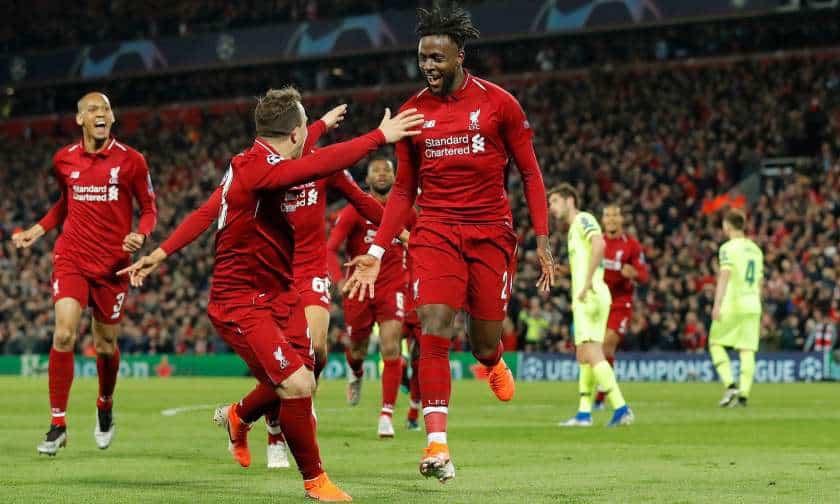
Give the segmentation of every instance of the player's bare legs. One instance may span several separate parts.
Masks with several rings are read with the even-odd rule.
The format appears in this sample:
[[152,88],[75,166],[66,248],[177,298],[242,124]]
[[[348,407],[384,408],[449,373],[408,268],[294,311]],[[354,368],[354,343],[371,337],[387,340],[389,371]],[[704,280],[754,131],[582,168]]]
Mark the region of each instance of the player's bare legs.
[[74,375],[74,356],[73,352],[78,332],[82,309],[78,301],[73,298],[65,297],[56,301],[54,309],[56,322],[53,337],[53,343],[50,354],[48,370],[49,384],[49,393],[52,417],[50,429],[46,435],[46,439],[38,445],[38,452],[52,456],[56,454],[59,448],[65,446],[67,442],[65,414],[70,390]]
[[[589,416],[589,422],[591,426],[591,408],[592,394],[595,384],[600,385],[605,391],[609,402],[614,411],[613,419],[608,426],[615,426],[628,424],[632,422],[633,416],[626,403],[615,378],[614,372],[605,358],[601,342],[588,341],[577,345],[576,354],[580,369],[579,387],[580,399],[578,414],[574,419],[581,420],[583,416]],[[575,425],[569,421],[565,425]]]
[[[614,367],[615,353],[620,341],[619,335],[613,330],[608,328],[605,333],[605,338],[602,346],[604,357],[610,365]],[[594,402],[593,408],[597,410],[602,409],[606,394],[604,390],[599,387]]]
[[380,438],[393,438],[395,434],[392,419],[394,407],[398,394],[402,373],[403,361],[400,352],[400,344],[402,333],[402,322],[398,320],[388,320],[380,323],[380,351],[384,366],[382,376],[382,406],[379,419],[378,434]]
[[503,348],[501,344],[502,321],[481,320],[476,318],[470,318],[468,335],[473,354],[479,362],[488,368],[489,373],[488,382],[495,395],[502,401],[510,401],[515,393],[515,384],[511,372],[502,358]]
[[327,360],[327,336],[329,328],[330,315],[328,310],[321,306],[315,305],[311,305],[304,308],[307,323],[315,354],[315,370],[314,374],[317,381],[323,368],[326,364]]
[[442,483],[454,477],[455,471],[449,455],[447,440],[447,426],[448,404],[451,393],[451,379],[449,359],[449,350],[454,332],[453,327],[455,311],[451,306],[440,304],[421,305],[417,309],[422,329],[419,365],[419,372],[423,378],[420,382],[421,400],[427,436],[427,447],[421,460],[420,473],[427,477],[435,477]]
[[105,324],[93,318],[92,331],[97,357],[97,368],[99,384],[99,391],[97,399],[97,420],[94,435],[97,446],[101,449],[106,449],[110,444],[115,431],[112,411],[113,399],[112,399],[119,371],[120,355],[117,340],[119,324]]
[[[356,406],[360,401],[364,372],[363,364],[368,351],[369,343],[369,339],[371,327],[358,329],[354,328],[350,342],[345,351],[346,360],[349,368],[347,388],[347,402],[352,406]],[[362,333],[361,337],[358,333]]]

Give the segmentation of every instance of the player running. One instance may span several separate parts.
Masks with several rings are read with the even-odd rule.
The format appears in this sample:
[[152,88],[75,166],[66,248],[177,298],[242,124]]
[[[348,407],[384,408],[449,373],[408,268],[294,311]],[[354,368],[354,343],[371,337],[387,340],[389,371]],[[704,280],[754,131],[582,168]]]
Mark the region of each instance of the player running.
[[[365,219],[380,223],[384,209],[377,200],[362,190],[355,182],[349,172],[344,171],[291,188],[286,193],[282,208],[294,229],[294,249],[293,270],[295,278],[295,286],[301,297],[300,303],[306,319],[306,326],[313,343],[314,357],[314,374],[317,381],[327,361],[327,338],[330,316],[330,279],[328,275],[326,240],[326,216],[327,194],[331,188],[343,196]],[[303,152],[309,154],[312,148],[326,131],[336,128],[345,117],[347,105],[340,105],[326,113],[321,119],[314,122],[307,128],[308,133]],[[286,468],[290,465],[286,455],[284,435],[278,425],[268,425],[267,464],[269,468]],[[265,419],[270,423],[271,417]]]
[[592,393],[596,384],[602,386],[615,413],[607,426],[611,427],[633,423],[633,414],[623,397],[611,366],[605,359],[602,347],[612,300],[609,289],[604,282],[604,269],[602,265],[604,254],[604,241],[598,221],[590,214],[578,209],[580,199],[576,190],[570,184],[563,184],[549,193],[549,206],[553,217],[566,223],[569,227],[568,236],[568,252],[572,281],[572,305],[576,354],[579,365],[579,388],[580,400],[577,414],[569,420],[562,422],[560,426],[592,426]]
[[[603,346],[604,355],[608,363],[614,368],[615,352],[626,334],[633,312],[632,306],[635,284],[646,284],[649,276],[642,247],[636,239],[623,231],[623,217],[620,206],[616,204],[610,204],[603,208],[602,217],[605,233],[604,239],[605,245],[603,265],[604,269],[604,280],[610,291],[612,299]],[[598,410],[602,409],[606,393],[599,388],[592,408]]]
[[[379,325],[380,352],[384,365],[382,376],[382,403],[378,425],[379,438],[393,438],[395,434],[392,418],[402,376],[401,339],[406,311],[406,298],[408,294],[408,273],[405,248],[399,239],[394,239],[383,257],[380,274],[376,281],[378,296],[374,299],[359,301],[346,296],[343,302],[345,320],[350,342],[346,350],[346,358],[351,371],[348,377],[348,402],[355,406],[359,402],[364,371],[363,365],[374,323]],[[377,234],[377,227],[371,220],[361,216],[353,206],[347,206],[341,211],[327,243],[327,248],[334,263],[333,267],[336,278],[340,278],[341,271],[335,258],[346,240],[346,252],[351,258],[365,253]],[[390,160],[383,158],[375,158],[368,164],[366,181],[372,195],[381,203],[386,203],[395,179],[394,168]]]
[[[161,246],[120,273],[129,273],[132,285],[138,285],[170,255],[197,238],[208,227],[209,217],[218,209],[214,273],[207,313],[219,334],[245,361],[263,388],[275,391],[268,402],[280,400],[277,418],[303,478],[306,496],[327,501],[350,501],[351,497],[333,484],[322,469],[312,408],[312,393],[315,387],[314,373],[305,366],[311,354],[311,341],[305,338],[292,339],[284,332],[298,298],[292,271],[294,233],[287,217],[282,211],[287,189],[301,183],[327,176],[353,164],[386,142],[392,143],[420,131],[411,131],[422,123],[422,117],[410,109],[392,118],[387,110],[378,129],[355,139],[327,147],[300,160],[307,136],[306,115],[298,92],[292,88],[268,91],[255,108],[256,138],[252,147],[233,158],[220,186],[203,205],[186,219]],[[251,463],[246,436],[251,425],[238,414],[238,402],[226,410],[231,451],[244,467]]]
[[451,386],[449,357],[455,314],[462,307],[470,314],[468,337],[474,355],[488,370],[490,387],[501,401],[510,401],[515,389],[513,377],[502,358],[501,332],[514,273],[517,240],[505,186],[506,169],[511,156],[519,169],[537,237],[537,251],[542,271],[537,287],[547,291],[553,283],[553,260],[549,250],[547,213],[543,181],[531,141],[533,133],[518,101],[501,87],[471,75],[463,69],[465,42],[480,36],[466,11],[456,7],[444,8],[437,5],[428,10],[418,9],[419,66],[428,86],[406,101],[402,109],[415,108],[424,114],[423,134],[397,143],[398,172],[379,231],[367,254],[350,261],[357,268],[345,287],[351,298],[376,297],[375,283],[385,251],[409,217],[416,199],[421,213],[408,245],[414,268],[412,289],[422,326],[419,367],[421,397],[428,444],[421,459],[420,474],[445,482],[456,475],[447,444],[447,418]]
[[[755,353],[758,348],[762,308],[761,295],[764,262],[762,250],[751,240],[744,236],[745,216],[740,211],[732,210],[725,215],[723,222],[723,231],[728,240],[718,249],[719,271],[712,314],[712,321],[709,338],[709,349],[712,362],[726,390],[720,403],[721,407],[746,406],[753,380],[755,369]],[[735,385],[726,348],[738,349],[740,359],[739,386]]]
[[[76,122],[82,129],[82,140],[58,150],[53,159],[53,169],[61,190],[60,198],[37,224],[12,236],[16,248],[28,248],[47,232],[60,225],[63,229],[55,244],[53,259],[52,296],[55,308],[55,326],[48,368],[49,392],[52,420],[44,441],[37,446],[38,453],[53,456],[67,444],[66,409],[74,374],[74,348],[82,312],[90,303],[93,313],[92,330],[96,352],[99,384],[94,439],[100,449],[108,448],[114,436],[113,396],[119,368],[120,356],[117,340],[118,330],[128,289],[127,279],[117,277],[116,272],[130,263],[130,254],[140,249],[155,226],[157,215],[154,192],[144,155],[114,139],[110,133],[115,117],[108,98],[103,93],[91,92],[77,102]],[[132,198],[138,202],[141,213],[136,231],[132,231],[133,211]]]

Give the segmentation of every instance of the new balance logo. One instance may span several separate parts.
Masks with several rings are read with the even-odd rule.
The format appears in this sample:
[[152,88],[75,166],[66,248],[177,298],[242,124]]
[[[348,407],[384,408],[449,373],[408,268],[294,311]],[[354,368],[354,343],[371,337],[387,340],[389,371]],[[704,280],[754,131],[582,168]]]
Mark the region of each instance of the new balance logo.
[[73,171],[72,173],[71,171],[70,178],[73,179],[78,179],[80,175],[80,172],[78,171]]
[[54,296],[59,294],[59,280],[56,279],[53,283]]
[[436,124],[436,120],[428,120],[423,123],[423,129],[427,129],[434,128]]
[[472,152],[474,153],[485,152],[485,138],[479,134],[475,134],[471,139],[472,143]]

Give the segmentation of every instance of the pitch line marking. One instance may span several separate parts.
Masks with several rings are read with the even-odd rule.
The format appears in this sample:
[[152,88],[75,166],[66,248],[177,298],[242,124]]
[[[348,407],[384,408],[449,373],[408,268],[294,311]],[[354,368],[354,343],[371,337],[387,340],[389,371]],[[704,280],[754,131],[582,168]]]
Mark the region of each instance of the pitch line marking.
[[212,409],[214,409],[219,406],[216,404],[200,404],[198,405],[193,405],[171,408],[161,410],[161,414],[164,416],[174,416],[178,414],[182,413]]

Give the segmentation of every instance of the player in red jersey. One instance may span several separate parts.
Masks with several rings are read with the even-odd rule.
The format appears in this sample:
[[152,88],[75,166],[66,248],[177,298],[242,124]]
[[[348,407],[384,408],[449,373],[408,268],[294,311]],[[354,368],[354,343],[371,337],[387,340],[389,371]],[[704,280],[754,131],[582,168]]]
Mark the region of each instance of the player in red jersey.
[[[331,482],[322,469],[312,410],[312,395],[316,382],[311,369],[311,344],[306,338],[291,339],[285,332],[299,296],[294,287],[293,264],[294,232],[284,211],[286,189],[301,183],[330,175],[356,162],[386,142],[394,142],[414,132],[422,117],[410,110],[391,118],[388,111],[378,129],[353,140],[325,148],[301,159],[307,135],[306,116],[297,91],[292,88],[268,91],[255,108],[256,140],[251,148],[233,158],[220,186],[203,205],[182,223],[161,246],[120,273],[129,274],[133,285],[138,285],[170,255],[192,241],[206,229],[218,208],[214,273],[207,313],[220,336],[244,359],[260,384],[247,399],[260,399],[268,407],[272,407],[303,477],[306,495],[317,500],[347,501],[352,499]],[[254,407],[255,417],[245,418],[239,415],[239,403],[234,403],[224,411],[232,455],[244,466],[250,465],[247,436],[251,423],[270,411]]]
[[[344,315],[350,342],[346,350],[346,358],[351,371],[348,382],[348,402],[354,406],[359,403],[363,373],[363,365],[374,323],[379,323],[380,352],[384,363],[382,377],[382,404],[377,431],[380,438],[394,438],[392,417],[402,375],[402,360],[400,350],[403,320],[406,314],[405,300],[408,293],[408,274],[405,249],[400,239],[394,239],[383,258],[383,264],[376,284],[379,294],[377,298],[360,302],[349,297],[344,299]],[[336,259],[340,248],[346,242],[345,252],[351,257],[365,253],[376,235],[377,225],[361,215],[351,206],[347,206],[340,213],[327,244],[333,264],[334,275],[338,279],[342,273]],[[394,182],[394,168],[390,160],[383,158],[375,158],[368,164],[366,181],[374,198],[384,204]]]
[[[296,288],[301,296],[300,303],[305,314],[306,327],[313,343],[314,359],[314,374],[317,381],[327,359],[327,337],[330,315],[330,280],[328,273],[326,243],[326,216],[327,192],[331,189],[337,191],[366,218],[379,223],[383,212],[383,207],[378,201],[358,187],[349,172],[345,171],[296,186],[288,190],[284,198],[283,209],[294,229],[294,253],[293,268]],[[267,463],[269,468],[289,468],[282,431],[267,415],[268,429]],[[311,153],[311,149],[326,131],[337,127],[344,117],[347,109],[345,104],[333,109],[309,126],[304,153]]]
[[381,266],[382,255],[407,219],[416,199],[421,211],[408,246],[413,261],[414,291],[422,326],[420,349],[420,386],[428,445],[421,460],[420,473],[444,482],[455,476],[447,445],[446,424],[451,386],[449,353],[456,311],[463,308],[470,314],[469,337],[474,356],[488,369],[490,386],[500,400],[510,400],[514,392],[514,378],[502,359],[501,334],[514,273],[517,238],[504,184],[509,157],[513,157],[520,172],[537,238],[537,252],[542,270],[537,287],[547,291],[553,283],[553,261],[549,249],[547,209],[544,185],[532,144],[532,130],[518,101],[501,87],[469,74],[463,68],[465,41],[479,36],[467,12],[457,7],[445,9],[437,5],[430,10],[418,9],[419,66],[429,86],[410,98],[402,108],[417,108],[425,117],[421,135],[399,142],[396,149],[398,164],[397,176],[377,237],[367,253],[350,262],[357,268],[345,287],[353,298],[375,297],[375,281]]
[[[330,287],[327,260],[326,217],[327,191],[331,189],[341,194],[365,218],[377,223],[381,222],[383,207],[377,200],[360,189],[347,171],[291,188],[286,195],[285,210],[295,230],[295,250],[293,267],[296,287],[300,293],[315,351],[315,374],[317,379],[327,359],[327,346],[326,339],[329,325]],[[325,115],[322,121],[316,121],[308,130],[318,138],[328,129],[336,126],[343,118],[347,106],[342,106]],[[336,112],[340,113],[332,123],[329,117]]]
[[[110,133],[115,117],[108,98],[102,93],[94,92],[86,95],[77,102],[76,122],[82,129],[82,140],[58,150],[53,159],[53,168],[61,190],[60,198],[39,223],[12,236],[16,248],[27,248],[56,226],[63,225],[62,232],[56,242],[53,259],[52,287],[55,310],[55,326],[48,370],[52,422],[44,441],[38,445],[38,453],[53,455],[67,443],[65,413],[74,374],[74,349],[82,312],[90,304],[93,312],[92,331],[96,350],[99,386],[95,440],[101,450],[109,447],[115,430],[112,411],[112,398],[118,373],[120,357],[117,341],[118,329],[129,283],[114,274],[129,263],[130,254],[140,249],[155,226],[156,216],[155,196],[145,158],[137,151],[117,141]],[[141,211],[138,227],[132,232],[133,210],[132,198],[138,202]]]
[[[602,263],[604,267],[604,280],[610,291],[612,300],[603,347],[605,357],[611,366],[614,364],[616,350],[625,335],[632,317],[632,304],[635,285],[647,283],[649,276],[642,247],[635,238],[625,233],[623,229],[623,218],[620,207],[614,203],[603,208],[602,219],[605,232],[605,249]],[[603,409],[605,393],[599,389],[593,409]]]

